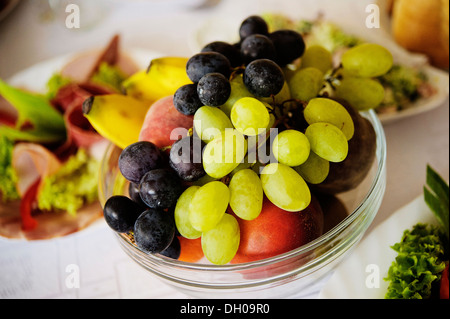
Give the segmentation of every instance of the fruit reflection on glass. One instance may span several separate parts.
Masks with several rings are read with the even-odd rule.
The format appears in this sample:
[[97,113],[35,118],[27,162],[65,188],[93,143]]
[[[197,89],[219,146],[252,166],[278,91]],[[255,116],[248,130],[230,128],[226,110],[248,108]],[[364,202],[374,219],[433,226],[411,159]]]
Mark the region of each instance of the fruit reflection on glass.
[[[242,263],[271,257],[299,247],[319,237],[331,227],[330,220],[337,224],[345,214],[331,217],[333,209],[329,207],[334,195],[356,188],[368,173],[375,157],[376,140],[372,125],[358,112],[374,108],[381,102],[384,92],[374,78],[389,71],[392,66],[392,55],[380,45],[367,44],[351,49],[344,54],[340,67],[332,68],[331,54],[319,46],[307,48],[300,34],[292,31],[269,32],[266,23],[260,17],[252,16],[243,22],[240,29],[241,41],[236,44],[214,42],[206,45],[202,51],[187,59],[170,57],[153,60],[148,70],[133,75],[122,84],[126,95],[92,98],[85,102],[85,114],[95,128],[122,149],[118,164],[123,177],[132,184],[130,198],[134,198],[139,207],[116,194],[105,203],[104,212],[106,220],[115,231],[129,234],[132,241],[144,252],[197,262],[201,240],[201,252],[212,264]],[[190,250],[197,258],[189,258]]]

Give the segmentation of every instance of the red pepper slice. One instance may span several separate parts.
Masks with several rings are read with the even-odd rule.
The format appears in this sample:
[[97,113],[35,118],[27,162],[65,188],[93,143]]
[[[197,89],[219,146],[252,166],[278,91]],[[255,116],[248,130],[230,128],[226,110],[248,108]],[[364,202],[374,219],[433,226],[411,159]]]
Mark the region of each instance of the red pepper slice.
[[449,299],[449,266],[448,263],[442,275],[440,286],[440,298],[443,299]]
[[37,191],[40,184],[41,179],[39,177],[28,189],[25,193],[21,200],[20,207],[20,211],[22,222],[22,229],[25,231],[31,231],[37,227],[38,223],[31,215],[32,211],[32,204],[36,201],[37,195]]

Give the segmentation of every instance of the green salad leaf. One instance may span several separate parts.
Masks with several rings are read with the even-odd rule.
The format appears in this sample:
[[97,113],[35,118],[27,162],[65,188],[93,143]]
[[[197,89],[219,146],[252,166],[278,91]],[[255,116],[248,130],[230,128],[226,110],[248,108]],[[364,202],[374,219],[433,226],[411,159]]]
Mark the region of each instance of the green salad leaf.
[[415,225],[412,230],[406,230],[403,235],[402,240],[391,247],[398,255],[389,269],[388,274],[385,280],[390,282],[385,298],[388,299],[427,299],[432,297],[434,287],[440,282],[442,274],[446,266],[445,261],[448,261],[449,239],[449,186],[435,170],[428,165],[427,168],[426,186],[424,188],[424,200],[436,217],[440,226],[420,224]]
[[90,156],[85,150],[80,148],[76,155],[72,156],[56,173],[48,177],[44,182],[43,187],[38,196],[38,205],[39,209],[48,211],[57,210],[66,211],[73,215],[85,204],[94,202],[97,198],[98,178],[99,162]]
[[47,91],[46,95],[47,99],[51,100],[54,99],[61,88],[73,82],[72,81],[72,80],[68,78],[64,77],[60,74],[59,73],[55,73],[48,81],[46,87],[47,85]]
[[126,79],[126,75],[124,75],[122,71],[117,67],[109,64],[105,62],[101,63],[97,72],[93,76],[91,80],[94,83],[111,88],[120,93],[122,89],[122,82]]
[[14,146],[13,142],[4,136],[0,135],[0,196],[3,202],[19,199],[20,197],[16,187],[17,178],[17,174],[12,166],[12,155]]
[[443,234],[439,227],[421,224],[416,224],[411,231],[405,230],[401,242],[390,247],[399,254],[389,269],[386,280],[390,282],[385,298],[388,299],[427,299],[431,297],[432,293],[433,284],[440,281],[442,271],[445,269],[444,255],[445,255]]
[[52,143],[62,141],[66,139],[66,129],[63,115],[56,110],[49,102],[45,96],[28,92],[11,86],[4,82],[0,78],[0,93],[18,112],[18,119],[15,127],[11,127],[4,125],[0,125],[0,135],[6,136],[11,140],[16,141],[20,140],[25,141],[41,143]]

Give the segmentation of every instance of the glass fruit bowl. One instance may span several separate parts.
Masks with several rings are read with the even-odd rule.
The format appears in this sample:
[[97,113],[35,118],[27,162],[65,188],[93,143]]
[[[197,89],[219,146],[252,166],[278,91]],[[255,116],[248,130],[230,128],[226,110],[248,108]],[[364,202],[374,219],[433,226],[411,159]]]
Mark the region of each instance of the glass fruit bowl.
[[[374,112],[370,111],[361,114],[373,125],[376,135],[376,156],[371,169],[363,182],[353,190],[337,195],[338,199],[347,207],[348,215],[318,238],[292,251],[263,260],[239,264],[215,265],[203,260],[196,263],[191,263],[174,260],[158,254],[150,255],[142,251],[134,245],[126,234],[117,234],[118,241],[126,253],[137,263],[167,284],[188,295],[199,298],[299,298],[319,291],[320,285],[334,268],[352,249],[360,240],[372,222],[380,207],[384,194],[386,183],[386,141],[382,125]],[[118,158],[122,150],[110,144],[105,154],[101,165],[99,194],[102,205],[113,195],[127,195],[128,185],[118,169]]]

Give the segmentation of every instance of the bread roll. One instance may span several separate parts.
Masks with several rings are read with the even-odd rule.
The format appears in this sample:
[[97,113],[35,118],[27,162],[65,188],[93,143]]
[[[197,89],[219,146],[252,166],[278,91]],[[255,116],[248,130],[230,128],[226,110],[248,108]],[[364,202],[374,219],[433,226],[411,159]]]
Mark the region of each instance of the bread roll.
[[430,58],[430,62],[434,65],[441,68],[449,68],[449,0],[395,0],[393,11],[392,25],[394,38],[403,47],[413,52],[424,53]]

